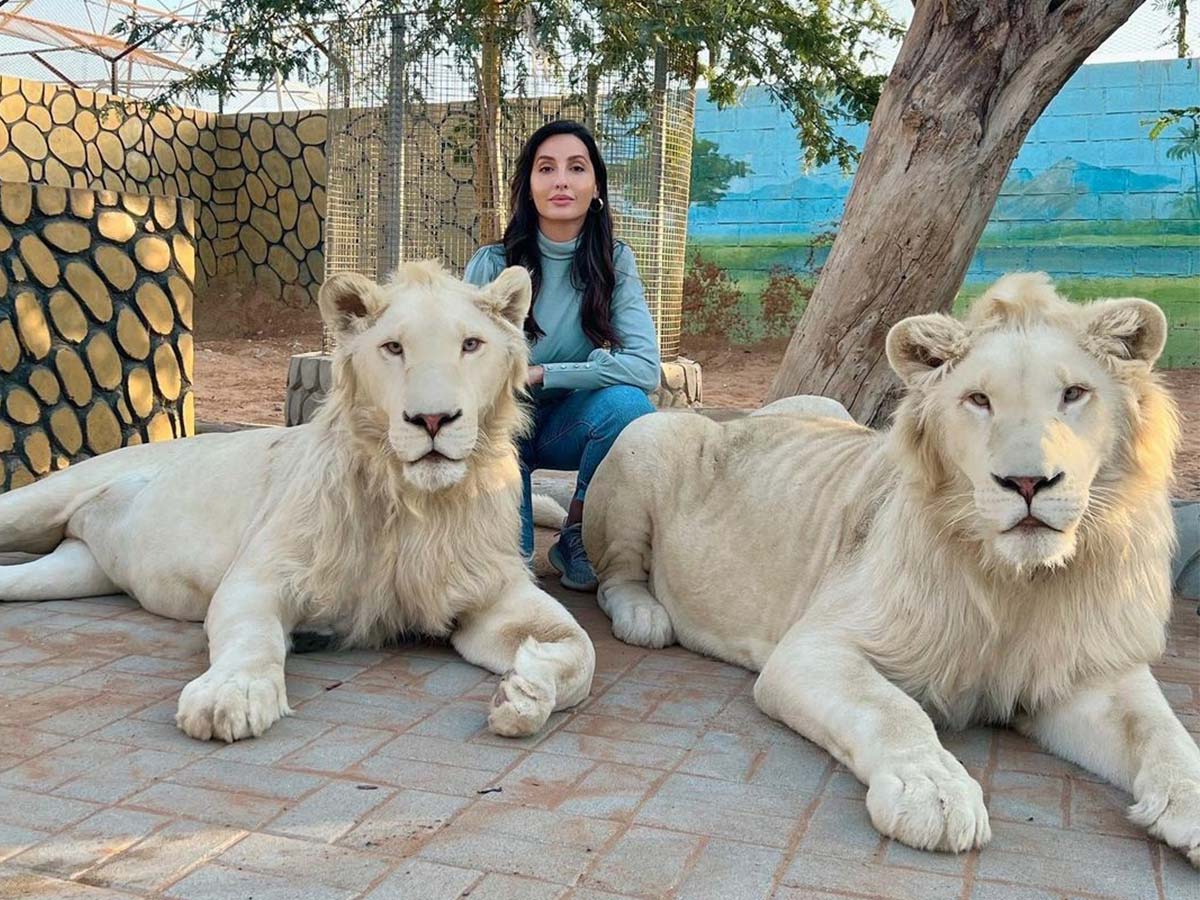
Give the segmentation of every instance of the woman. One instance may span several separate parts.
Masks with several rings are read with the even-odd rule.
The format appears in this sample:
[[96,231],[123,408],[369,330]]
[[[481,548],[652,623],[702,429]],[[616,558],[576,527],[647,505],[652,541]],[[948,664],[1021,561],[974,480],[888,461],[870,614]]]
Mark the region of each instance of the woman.
[[567,518],[548,556],[565,586],[578,590],[595,590],[596,578],[583,547],[581,532],[583,508],[589,480],[622,429],[632,420],[654,410],[646,395],[659,385],[660,360],[656,336],[632,253],[626,244],[615,242],[607,194],[607,171],[591,133],[579,123],[557,120],[538,129],[527,141],[519,157],[511,186],[511,218],[501,243],[480,248],[467,265],[465,280],[480,286],[492,281],[507,265],[524,265],[531,273],[535,298],[524,327],[532,348],[528,381],[534,401],[534,429],[520,446],[524,492],[522,511],[522,548],[529,559],[534,549],[530,477],[533,469],[578,470],[578,480]]

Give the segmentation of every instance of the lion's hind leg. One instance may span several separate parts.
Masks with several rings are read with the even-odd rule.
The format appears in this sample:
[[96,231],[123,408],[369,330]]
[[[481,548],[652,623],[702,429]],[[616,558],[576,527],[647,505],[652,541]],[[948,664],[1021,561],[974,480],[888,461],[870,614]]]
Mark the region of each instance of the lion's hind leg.
[[614,637],[628,644],[652,648],[661,648],[675,643],[675,635],[670,617],[665,607],[651,594],[645,581],[623,582],[605,581],[599,587],[597,597],[599,606],[611,618]]
[[76,539],[69,539],[62,542],[49,554],[18,564],[0,566],[0,601],[41,601],[74,599],[115,593],[121,590],[108,577],[84,542]]

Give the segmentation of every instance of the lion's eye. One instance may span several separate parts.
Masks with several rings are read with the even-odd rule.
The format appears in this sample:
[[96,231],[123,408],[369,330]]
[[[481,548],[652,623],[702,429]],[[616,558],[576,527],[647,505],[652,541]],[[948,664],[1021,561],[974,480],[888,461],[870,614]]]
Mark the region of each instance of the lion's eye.
[[388,341],[382,345],[382,349],[389,354],[395,356],[403,356],[403,347],[401,343],[397,341]]
[[465,353],[472,353],[478,350],[483,344],[483,340],[475,337],[469,337],[464,340],[462,344],[462,351]]
[[1064,403],[1069,404],[1075,403],[1087,395],[1089,392],[1087,388],[1081,385],[1072,385],[1064,390],[1062,397]]
[[987,395],[982,392],[973,392],[965,397],[969,403],[981,409],[990,409],[990,401]]

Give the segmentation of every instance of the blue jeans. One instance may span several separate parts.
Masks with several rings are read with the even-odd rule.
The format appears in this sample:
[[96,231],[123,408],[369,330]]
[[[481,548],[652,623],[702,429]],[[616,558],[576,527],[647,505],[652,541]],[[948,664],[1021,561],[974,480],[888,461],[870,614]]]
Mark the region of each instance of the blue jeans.
[[569,471],[578,469],[574,500],[583,500],[589,483],[596,469],[622,430],[633,420],[655,410],[644,391],[630,385],[614,385],[594,390],[576,390],[562,397],[536,405],[534,412],[534,428],[531,434],[521,440],[519,447],[523,488],[523,497],[521,510],[522,548],[526,558],[531,558],[534,550],[534,530],[532,514],[531,471],[540,468]]

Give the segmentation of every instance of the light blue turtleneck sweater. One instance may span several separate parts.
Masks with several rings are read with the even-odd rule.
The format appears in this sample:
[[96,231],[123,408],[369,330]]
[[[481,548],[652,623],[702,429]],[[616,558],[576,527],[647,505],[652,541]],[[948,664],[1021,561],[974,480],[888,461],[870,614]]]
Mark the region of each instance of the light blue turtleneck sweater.
[[[614,248],[616,280],[611,306],[611,320],[620,345],[610,350],[595,346],[583,332],[581,318],[581,290],[572,284],[570,270],[578,238],[568,242],[553,242],[539,232],[538,239],[541,256],[542,284],[534,306],[535,319],[545,334],[531,346],[531,364],[545,367],[544,383],[538,399],[548,399],[567,390],[591,390],[618,384],[634,385],[650,393],[660,384],[660,359],[655,331],[631,249],[619,241]],[[467,264],[464,280],[479,287],[488,284],[506,267],[502,244],[481,247]]]

